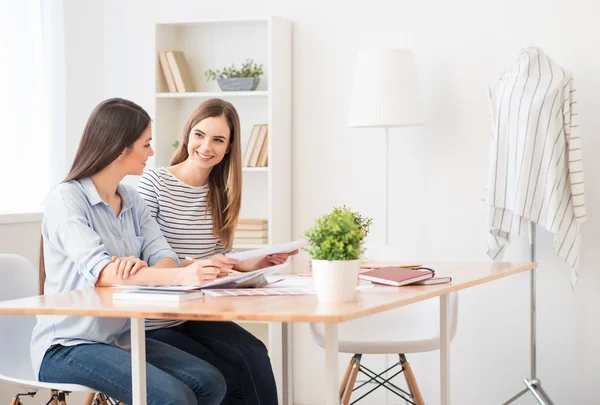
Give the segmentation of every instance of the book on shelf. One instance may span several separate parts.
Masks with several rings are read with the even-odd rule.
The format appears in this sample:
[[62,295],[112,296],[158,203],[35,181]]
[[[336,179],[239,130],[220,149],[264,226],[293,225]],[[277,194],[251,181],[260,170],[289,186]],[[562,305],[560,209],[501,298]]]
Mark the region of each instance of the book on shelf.
[[258,124],[253,126],[250,137],[244,152],[242,163],[244,167],[265,167],[268,161],[268,124]]
[[265,134],[265,139],[262,146],[261,150],[259,154],[257,163],[257,167],[267,167],[268,163],[268,131],[266,135]]
[[173,75],[173,78],[178,92],[182,93],[187,92],[195,92],[195,86],[187,63],[183,51],[170,50],[165,52],[170,69]]
[[165,51],[160,51],[158,54],[159,64],[169,92],[178,92],[174,81],[173,75],[169,66]]
[[236,230],[237,229],[243,230],[247,230],[258,229],[256,230],[266,229],[269,224],[269,220],[265,218],[266,219],[260,218],[239,218]]
[[268,230],[268,223],[263,223],[265,224],[240,224],[236,227],[236,231],[264,231]]
[[267,237],[261,238],[249,238],[245,237],[243,238],[234,236],[234,244],[268,244],[268,239]]
[[248,231],[255,230],[257,231],[268,230],[268,219],[250,219],[240,218],[236,227],[236,231]]
[[201,298],[204,296],[203,292],[198,290],[182,291],[151,289],[122,289],[124,290],[115,291],[112,296],[114,300],[146,301],[182,302]]
[[244,230],[236,229],[234,233],[234,238],[267,238],[268,236],[268,230]]
[[258,167],[258,161],[261,151],[265,145],[265,141],[267,136],[268,130],[268,125],[263,123],[260,127],[256,142],[252,151],[249,164],[250,167]]
[[252,153],[253,150],[257,140],[259,131],[260,131],[260,125],[254,125],[252,129],[250,137],[248,142],[243,156],[242,165],[245,167],[249,167],[250,160]]

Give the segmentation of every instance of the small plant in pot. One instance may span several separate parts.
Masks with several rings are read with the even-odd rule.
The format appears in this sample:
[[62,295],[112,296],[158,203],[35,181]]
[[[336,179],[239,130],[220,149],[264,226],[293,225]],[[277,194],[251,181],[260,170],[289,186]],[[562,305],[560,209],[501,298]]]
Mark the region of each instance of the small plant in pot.
[[206,81],[216,80],[222,91],[254,91],[257,87],[260,81],[260,77],[263,73],[263,65],[254,63],[252,59],[247,59],[245,63],[243,63],[240,69],[237,69],[233,63],[230,67],[225,67],[219,71],[219,69],[215,70],[210,69],[205,72]]
[[314,225],[305,232],[305,236],[309,242],[309,247],[305,248],[312,257],[312,273],[318,300],[325,303],[336,303],[356,300],[356,288],[360,266],[359,259],[364,250],[363,243],[364,239],[367,235],[372,222],[372,218],[364,218],[357,212],[352,211],[348,206],[333,207],[333,211],[317,219]]

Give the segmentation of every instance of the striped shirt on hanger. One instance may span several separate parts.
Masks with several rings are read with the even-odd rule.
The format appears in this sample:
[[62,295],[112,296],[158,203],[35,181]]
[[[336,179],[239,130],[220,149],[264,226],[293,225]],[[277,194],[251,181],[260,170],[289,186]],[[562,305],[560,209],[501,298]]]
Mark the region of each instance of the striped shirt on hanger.
[[580,246],[580,226],[586,219],[583,178],[583,169],[577,106],[573,76],[551,60],[539,48],[523,48],[514,68],[506,72],[490,86],[490,101],[492,124],[491,155],[486,196],[489,218],[488,254],[494,259],[500,258],[504,247],[510,242],[513,235],[528,235],[529,220],[554,234],[554,250],[572,269],[571,279],[573,286],[577,280]]

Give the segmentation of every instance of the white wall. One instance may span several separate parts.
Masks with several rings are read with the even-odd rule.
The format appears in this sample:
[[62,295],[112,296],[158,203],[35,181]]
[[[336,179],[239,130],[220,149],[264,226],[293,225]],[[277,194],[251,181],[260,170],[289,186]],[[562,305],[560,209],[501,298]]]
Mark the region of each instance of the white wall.
[[[592,153],[600,145],[593,135],[600,128],[598,82],[593,78],[600,65],[596,50],[600,30],[596,21],[600,6],[590,0],[507,0],[500,2],[426,0],[418,1],[351,1],[336,5],[321,0],[248,2],[236,0],[226,2],[153,0],[105,1],[103,8],[94,2],[70,0],[66,3],[67,45],[68,127],[73,151],[86,117],[100,98],[118,96],[131,98],[153,113],[153,21],[276,15],[293,21],[294,119],[294,150],[293,177],[294,233],[298,235],[334,204],[348,204],[376,220],[371,243],[383,242],[383,129],[348,129],[347,122],[352,66],[357,50],[374,39],[390,44],[410,46],[416,53],[427,126],[390,130],[390,241],[404,258],[423,260],[485,260],[485,218],[481,198],[487,169],[489,129],[486,85],[512,64],[522,46],[540,45],[554,60],[574,72],[579,96],[589,210],[583,233],[584,245],[580,283],[574,291],[569,286],[567,270],[551,251],[551,235],[539,232],[538,374],[555,403],[598,403],[595,377],[600,355],[597,345],[600,335],[595,308],[600,305],[600,280],[594,266],[600,255],[594,248],[600,236],[595,230],[600,221],[593,208],[598,205],[600,168]],[[452,400],[457,404],[498,403],[521,387],[521,381],[528,373],[528,276],[523,274],[464,292],[460,297],[458,333],[452,347]],[[323,352],[312,343],[305,324],[294,327],[294,403],[300,405],[322,403]],[[439,404],[437,353],[409,357],[428,404]],[[366,405],[386,403],[384,394],[365,400]],[[525,259],[524,248],[512,255]],[[517,403],[534,404],[530,396]],[[389,404],[401,403],[390,397]],[[371,360],[375,365],[386,359]]]
[[[103,81],[104,75],[103,54],[104,50],[103,41],[104,25],[102,3],[93,1],[63,0],[66,71],[66,129],[67,133],[66,150],[66,159],[70,163],[74,155],[87,118],[95,105],[103,99],[104,89]],[[40,222],[26,223],[0,224],[0,253],[13,253],[22,255],[37,266],[39,256]],[[8,402],[18,390],[8,384],[0,383],[0,401]],[[40,392],[34,399],[24,398],[24,403],[44,405],[49,399],[49,392]],[[83,394],[73,394],[69,397],[70,403],[82,403],[84,398]]]
[[87,0],[62,0],[64,5],[66,77],[66,129],[67,133],[66,152],[66,158],[70,165],[74,156],[87,119],[93,109],[104,97],[104,79],[105,75],[104,56],[104,23],[102,2]]

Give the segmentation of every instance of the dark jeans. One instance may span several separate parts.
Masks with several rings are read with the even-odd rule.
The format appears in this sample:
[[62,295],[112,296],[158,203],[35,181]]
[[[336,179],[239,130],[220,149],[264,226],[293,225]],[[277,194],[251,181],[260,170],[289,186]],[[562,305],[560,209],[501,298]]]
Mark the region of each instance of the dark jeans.
[[[214,367],[205,361],[167,344],[146,338],[147,382],[147,404],[152,405],[219,405],[226,394],[226,383],[222,374]],[[58,345],[53,346],[46,352],[40,368],[39,379],[44,382],[69,383],[84,385],[104,393],[108,396],[131,405],[132,401],[132,391],[131,356],[128,351],[105,344],[81,344],[69,347]]]
[[278,405],[277,390],[274,375],[266,347],[260,340],[240,326],[232,322],[189,321],[175,327],[147,331],[147,336],[152,339],[169,344],[208,362],[217,368],[224,375],[227,385],[227,394],[222,404],[269,405]]

